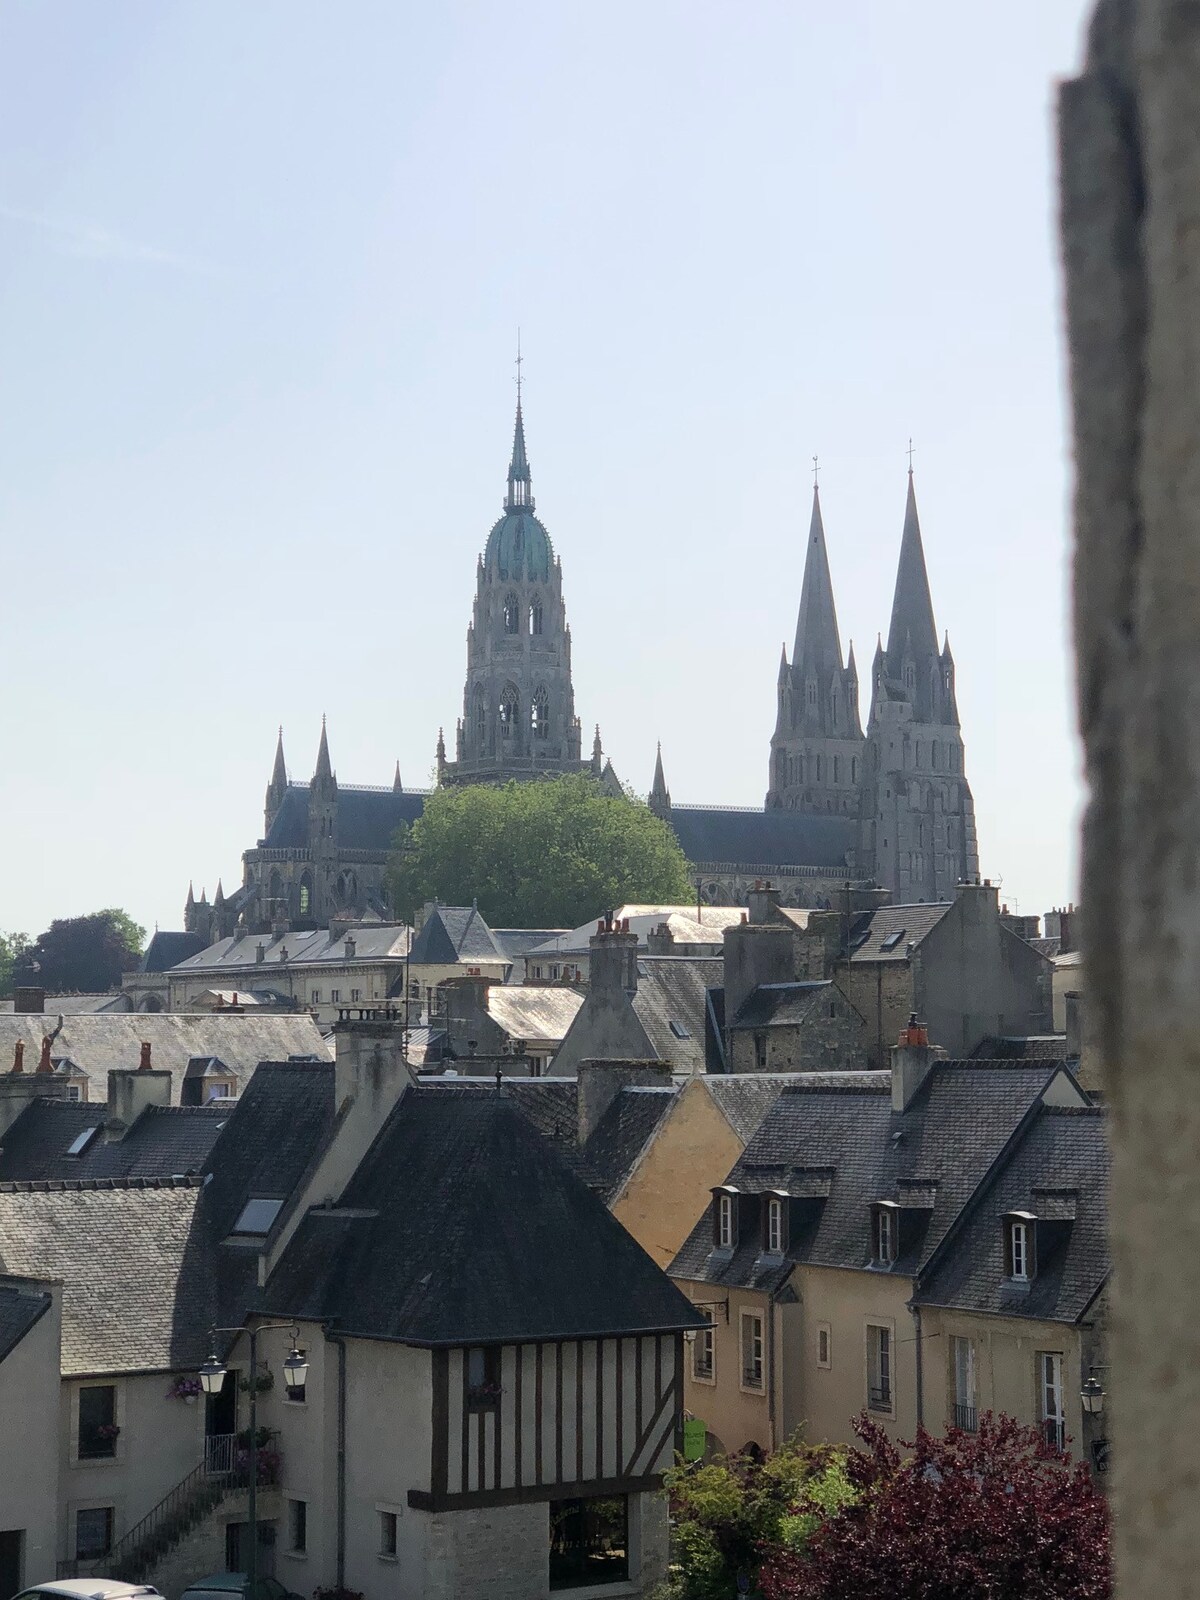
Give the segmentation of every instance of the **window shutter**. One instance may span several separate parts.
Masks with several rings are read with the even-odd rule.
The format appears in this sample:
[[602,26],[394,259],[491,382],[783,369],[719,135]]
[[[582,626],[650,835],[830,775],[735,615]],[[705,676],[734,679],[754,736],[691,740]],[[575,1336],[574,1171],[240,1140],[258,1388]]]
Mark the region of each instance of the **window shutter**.
[[1003,1225],[1004,1274],[1005,1278],[1012,1278],[1014,1269],[1013,1250],[1013,1223],[1007,1219]]

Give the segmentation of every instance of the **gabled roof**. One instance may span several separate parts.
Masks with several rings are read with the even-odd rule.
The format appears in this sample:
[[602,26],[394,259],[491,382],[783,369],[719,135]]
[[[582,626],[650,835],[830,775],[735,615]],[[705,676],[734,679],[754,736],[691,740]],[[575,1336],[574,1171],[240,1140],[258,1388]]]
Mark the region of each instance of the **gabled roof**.
[[990,1036],[983,1039],[972,1054],[976,1058],[999,1060],[1013,1060],[1063,1062],[1068,1056],[1066,1036],[1061,1034],[1035,1036]]
[[415,965],[444,965],[464,963],[507,963],[508,959],[476,907],[454,907],[437,904],[431,908],[413,942],[409,960]]
[[[991,1181],[981,1189],[935,1261],[916,1298],[921,1302],[1015,1317],[1074,1322],[1086,1314],[1109,1274],[1108,1217],[1109,1158],[1103,1109],[1044,1107]],[[1037,1269],[1027,1289],[1004,1278],[1001,1227],[1005,1213],[1028,1210],[1056,1227],[1037,1230]]]
[[[665,922],[677,943],[710,945],[717,949],[723,947],[725,930],[741,922],[743,908],[702,906],[699,910],[693,905],[628,903],[613,910],[613,921],[617,924],[629,923],[629,931],[638,937],[639,948],[644,948],[651,932]],[[536,957],[587,956],[590,951],[590,941],[596,931],[597,917],[573,929],[554,933],[528,953]]]
[[885,906],[856,920],[851,929],[851,960],[855,962],[906,961],[909,957],[908,945],[919,946],[952,908],[953,901]]
[[795,1073],[751,1073],[747,1074],[709,1074],[704,1079],[707,1090],[743,1145],[748,1143],[784,1087],[795,1082]]
[[[398,828],[403,824],[410,824],[421,815],[426,791],[354,787],[339,784],[337,800],[337,834],[339,846],[346,849],[362,849],[385,855],[389,851]],[[262,844],[266,848],[307,848],[309,843],[309,784],[290,783],[284,794],[279,809]]]
[[[31,1101],[5,1132],[0,1147],[0,1182],[105,1178],[167,1178],[200,1172],[230,1110],[213,1107],[147,1107],[118,1142],[105,1139],[103,1128],[108,1108],[105,1104],[38,1099]],[[94,1134],[75,1155],[68,1153],[89,1129]]]
[[558,1043],[564,1038],[584,1001],[582,991],[561,986],[541,985],[492,985],[488,988],[487,1005],[490,1018],[513,1038],[535,1043]]
[[332,1321],[340,1332],[426,1345],[583,1337],[638,1331],[666,1331],[695,1325],[699,1317],[595,1196],[574,1176],[505,1094],[445,1086],[410,1088],[397,1105],[335,1207],[309,1211],[267,1285],[266,1304],[273,1314]]
[[[290,931],[277,939],[263,934],[221,938],[179,963],[178,971],[183,974],[213,973],[222,975],[233,969],[257,969],[256,986],[264,980],[263,968],[272,968],[271,977],[277,981],[279,970],[312,965],[340,966],[351,960],[388,960],[403,961],[411,932],[406,924],[371,922],[341,930]],[[353,942],[354,956],[347,956],[346,938]],[[247,983],[254,976],[247,971]]]
[[705,1072],[705,1000],[707,988],[721,984],[724,966],[720,958],[638,956],[638,988],[631,1004],[647,1035],[657,1058],[669,1062],[676,1072],[698,1074]]
[[674,804],[668,819],[687,860],[693,865],[735,865],[748,869],[779,870],[798,867],[813,867],[845,871],[857,846],[857,821],[852,817],[818,815],[780,809],[760,810]]
[[929,1258],[1019,1126],[1060,1070],[1048,1064],[938,1061],[906,1112],[893,1112],[888,1072],[860,1072],[844,1087],[809,1086],[803,1074],[781,1092],[727,1180],[745,1195],[785,1187],[792,1172],[820,1170],[833,1173],[828,1195],[792,1244],[787,1262],[762,1265],[757,1238],[747,1238],[734,1253],[714,1249],[710,1205],[670,1268],[674,1277],[761,1287],[784,1281],[799,1259],[817,1265],[866,1269],[870,1264],[870,1207],[875,1201],[897,1199],[902,1181],[931,1186],[936,1199],[924,1225],[891,1270],[912,1275]]
[[50,1293],[33,1284],[0,1283],[0,1361],[2,1361],[40,1319],[51,1306],[52,1300]]
[[827,1003],[835,987],[831,980],[761,984],[746,997],[729,1025],[730,1029],[756,1029],[777,1026],[794,1026],[809,1018],[815,1006]]
[[195,1370],[207,1353],[207,1327],[211,1319],[212,1262],[196,1214],[202,1193],[198,1179],[173,1180],[109,1180],[96,1184],[65,1184],[36,1189],[0,1187],[0,1271],[63,1281],[62,1373],[64,1377],[141,1372]]

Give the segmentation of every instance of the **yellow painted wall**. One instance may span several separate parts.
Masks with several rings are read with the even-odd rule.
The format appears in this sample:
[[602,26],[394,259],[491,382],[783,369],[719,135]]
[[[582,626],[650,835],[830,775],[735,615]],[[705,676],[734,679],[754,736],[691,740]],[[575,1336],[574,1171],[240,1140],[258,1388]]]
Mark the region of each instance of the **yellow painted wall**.
[[611,1207],[614,1216],[665,1271],[711,1200],[711,1189],[723,1181],[742,1154],[742,1144],[709,1092],[704,1078],[694,1078],[683,1087],[658,1134]]

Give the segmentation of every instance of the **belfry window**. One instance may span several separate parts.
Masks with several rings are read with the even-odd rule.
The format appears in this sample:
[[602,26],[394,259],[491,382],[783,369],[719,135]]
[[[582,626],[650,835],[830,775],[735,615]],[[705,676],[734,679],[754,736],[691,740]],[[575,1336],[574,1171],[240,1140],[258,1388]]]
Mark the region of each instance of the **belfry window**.
[[475,734],[477,742],[482,745],[486,731],[486,707],[485,700],[482,690],[477,687],[474,697],[474,716]]
[[516,722],[518,711],[518,699],[516,691],[512,685],[508,685],[502,693],[499,709],[500,726],[501,736],[506,739],[511,739]]
[[543,611],[540,597],[535,597],[529,608],[529,631],[532,636],[540,636],[543,631]]
[[545,740],[548,736],[549,725],[548,706],[548,695],[544,687],[539,686],[534,694],[531,706],[531,731],[534,739]]
[[503,616],[504,630],[506,634],[515,635],[520,632],[520,604],[515,593],[510,592],[505,598],[503,608]]
[[310,914],[311,902],[311,890],[307,881],[302,881],[299,887],[298,906],[300,916],[305,917]]

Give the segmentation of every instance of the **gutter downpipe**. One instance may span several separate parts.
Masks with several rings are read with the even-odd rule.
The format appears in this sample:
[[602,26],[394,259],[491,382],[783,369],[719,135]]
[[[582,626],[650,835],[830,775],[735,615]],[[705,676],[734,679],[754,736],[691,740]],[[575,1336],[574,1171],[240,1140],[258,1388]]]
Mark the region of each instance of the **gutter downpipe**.
[[336,1501],[336,1584],[341,1591],[345,1586],[346,1536],[346,1345],[344,1336],[332,1332],[326,1328],[326,1341],[336,1346],[338,1352],[337,1406]]
[[924,1427],[923,1389],[923,1333],[920,1307],[914,1301],[909,1302],[915,1329],[916,1391],[916,1419],[918,1428]]
[[777,1447],[776,1404],[776,1334],[775,1327],[778,1308],[775,1290],[769,1290],[768,1297],[767,1334],[768,1338],[767,1360],[768,1382],[768,1423],[770,1434],[768,1449],[772,1454]]

